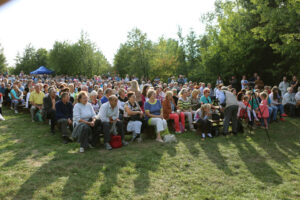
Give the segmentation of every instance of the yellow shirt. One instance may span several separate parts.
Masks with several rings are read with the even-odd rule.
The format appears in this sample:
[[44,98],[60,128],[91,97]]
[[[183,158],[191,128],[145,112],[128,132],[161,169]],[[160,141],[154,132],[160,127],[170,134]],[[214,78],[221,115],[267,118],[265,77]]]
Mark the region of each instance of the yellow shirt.
[[41,90],[39,93],[36,93],[36,91],[34,91],[30,94],[29,101],[35,104],[43,104],[43,99],[45,95]]

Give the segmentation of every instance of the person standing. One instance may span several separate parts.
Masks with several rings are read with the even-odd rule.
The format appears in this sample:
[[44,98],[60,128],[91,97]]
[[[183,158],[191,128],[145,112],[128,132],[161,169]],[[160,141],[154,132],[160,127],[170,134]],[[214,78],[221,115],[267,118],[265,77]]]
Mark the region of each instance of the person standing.
[[279,90],[281,91],[281,95],[282,97],[286,94],[284,93],[287,93],[287,89],[289,86],[289,82],[288,84],[287,79],[285,75],[283,78],[283,79],[282,83],[281,81],[279,85]]
[[226,105],[223,107],[224,111],[224,116],[223,131],[223,135],[225,136],[228,134],[229,122],[232,121],[232,131],[235,136],[237,133],[237,128],[238,122],[237,118],[238,108],[239,108],[237,100],[234,94],[228,91],[227,92],[227,87],[222,86],[224,87],[220,88],[222,89],[224,93],[225,99],[220,100],[220,103],[221,105],[225,103]]
[[293,93],[297,93],[298,87],[299,85],[299,81],[298,81],[296,76],[294,75],[290,84],[291,88],[292,86],[293,92]]
[[241,82],[241,87],[243,91],[245,89],[248,88],[248,80],[246,80],[246,76],[244,75],[243,74]]

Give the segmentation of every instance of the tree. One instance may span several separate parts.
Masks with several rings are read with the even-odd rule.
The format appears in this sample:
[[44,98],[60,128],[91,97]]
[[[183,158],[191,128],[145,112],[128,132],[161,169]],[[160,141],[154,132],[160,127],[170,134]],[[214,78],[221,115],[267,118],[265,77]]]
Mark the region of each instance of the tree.
[[4,73],[6,71],[7,67],[6,59],[4,54],[3,49],[0,44],[0,73]]
[[57,74],[80,75],[93,76],[91,75],[106,73],[111,70],[111,66],[105,57],[99,49],[97,49],[95,44],[90,41],[86,34],[85,35],[82,31],[80,39],[77,42],[73,44],[68,41],[60,42],[56,41],[53,46],[54,47],[50,50],[49,57],[49,64],[54,70]]
[[48,58],[48,52],[47,50],[42,48],[37,50],[30,44],[28,45],[27,45],[24,51],[22,56],[20,56],[20,54],[17,55],[16,60],[16,67],[14,71],[14,73],[18,74],[19,73],[22,71],[27,74],[39,67],[42,66],[46,66],[47,68]]

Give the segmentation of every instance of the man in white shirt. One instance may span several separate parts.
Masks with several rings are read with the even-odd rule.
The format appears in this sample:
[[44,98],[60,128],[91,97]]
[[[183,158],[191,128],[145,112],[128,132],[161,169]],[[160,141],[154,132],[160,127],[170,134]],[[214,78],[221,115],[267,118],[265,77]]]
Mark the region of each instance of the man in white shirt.
[[118,133],[121,135],[122,139],[122,145],[125,146],[129,144],[124,140],[123,124],[121,120],[119,120],[119,109],[117,105],[118,103],[118,99],[115,95],[111,95],[108,99],[108,102],[104,103],[100,108],[100,110],[97,116],[97,119],[100,119],[102,123],[103,130],[104,136],[104,143],[105,147],[107,150],[111,150],[112,148],[110,144],[109,145],[110,139],[110,135],[111,133],[116,134],[116,130],[115,130],[114,126],[118,129]]
[[283,80],[284,81],[280,82],[279,87],[278,87],[281,92],[282,98],[285,94],[286,92],[287,94],[287,88],[289,87],[289,83],[286,81],[287,79],[285,75],[283,78]]
[[295,93],[293,93],[293,89],[294,88],[290,87],[286,90],[289,91],[283,96],[282,105],[284,106],[285,110],[288,110],[289,112],[289,116],[294,117],[295,117],[296,108],[296,104]]

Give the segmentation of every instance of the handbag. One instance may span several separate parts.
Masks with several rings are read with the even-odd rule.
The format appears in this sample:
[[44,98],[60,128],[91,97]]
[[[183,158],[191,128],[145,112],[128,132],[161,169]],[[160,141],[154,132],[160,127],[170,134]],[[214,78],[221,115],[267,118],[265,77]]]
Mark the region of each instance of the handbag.
[[112,148],[118,148],[122,147],[122,140],[120,135],[111,135],[111,137],[110,144]]
[[137,115],[133,115],[129,117],[129,121],[141,121],[141,119],[140,114],[135,114]]

